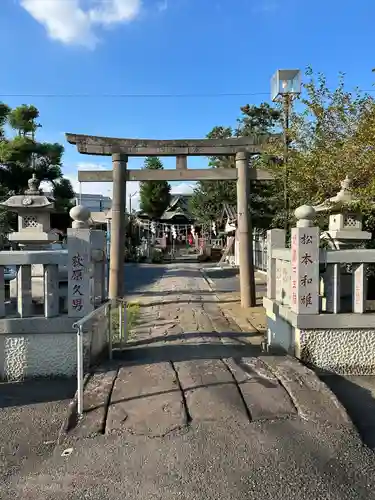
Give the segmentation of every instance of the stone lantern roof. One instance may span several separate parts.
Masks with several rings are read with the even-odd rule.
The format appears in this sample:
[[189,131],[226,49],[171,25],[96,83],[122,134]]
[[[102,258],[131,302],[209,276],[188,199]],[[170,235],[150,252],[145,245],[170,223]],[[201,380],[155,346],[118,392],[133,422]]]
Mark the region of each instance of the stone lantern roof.
[[351,179],[347,176],[341,183],[341,190],[337,192],[335,196],[314,207],[314,208],[317,213],[321,212],[340,213],[344,208],[350,209],[358,200],[353,199],[351,187]]
[[54,210],[54,198],[49,196],[44,195],[43,191],[39,188],[40,182],[36,177],[35,172],[32,177],[28,182],[28,188],[23,195],[14,195],[4,202],[0,203],[1,206],[3,206],[11,211],[16,213],[23,212],[26,210],[32,212],[36,211],[51,212]]
[[353,247],[360,244],[365,241],[371,239],[371,233],[362,230],[362,215],[357,206],[358,200],[353,198],[351,187],[351,181],[348,176],[341,183],[341,190],[333,197],[325,201],[319,205],[313,207],[316,213],[328,213],[329,217],[329,224],[328,231],[322,233],[321,238],[329,241],[331,246],[335,248]]
[[50,219],[51,212],[53,212],[55,207],[53,198],[45,196],[39,187],[40,182],[34,173],[32,177],[28,182],[28,187],[23,195],[14,195],[0,205],[4,207],[18,215],[18,231],[9,234],[8,239],[25,247],[36,249],[39,245],[39,249],[48,245],[56,239],[56,235],[51,232]]

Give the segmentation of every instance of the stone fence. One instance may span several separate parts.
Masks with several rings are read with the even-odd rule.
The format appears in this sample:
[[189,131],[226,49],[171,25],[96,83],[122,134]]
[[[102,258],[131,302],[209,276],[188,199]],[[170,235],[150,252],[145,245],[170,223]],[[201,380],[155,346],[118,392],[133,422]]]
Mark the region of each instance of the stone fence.
[[[46,318],[56,317],[67,307],[59,301],[60,287],[65,282],[61,278],[61,267],[66,268],[68,263],[68,250],[57,250],[53,251],[0,251],[0,318],[25,318],[33,316],[42,316]],[[6,268],[17,268],[15,280],[6,285],[5,276]],[[37,265],[39,276],[35,276],[35,269]]]
[[[90,213],[82,207],[74,207],[71,213],[73,220],[73,228],[68,230],[67,243],[68,250],[36,250],[0,252],[0,378],[4,380],[21,380],[28,377],[49,376],[74,376],[77,363],[75,321],[87,315],[106,301],[107,265],[105,231],[92,230],[87,227],[87,220]],[[85,332],[85,341],[86,351],[98,355],[107,348],[108,338],[105,328],[106,318],[98,315]],[[9,286],[5,281],[4,271],[6,267],[16,267],[16,277]]]
[[291,231],[291,248],[285,248],[285,231],[280,229],[269,230],[267,234],[267,294],[263,301],[267,316],[268,328],[268,345],[283,348],[303,361],[320,369],[342,374],[375,374],[375,314],[369,310],[367,299],[367,279],[366,274],[367,264],[375,264],[375,250],[358,249],[328,250],[320,248],[320,231],[318,227],[313,227],[311,221],[315,214],[312,207],[302,207],[295,212],[298,219],[297,226]]

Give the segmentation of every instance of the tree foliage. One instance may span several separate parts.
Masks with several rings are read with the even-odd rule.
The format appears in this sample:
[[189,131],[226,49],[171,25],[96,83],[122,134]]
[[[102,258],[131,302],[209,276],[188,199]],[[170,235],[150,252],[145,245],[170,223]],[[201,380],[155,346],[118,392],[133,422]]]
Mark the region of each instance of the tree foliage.
[[[351,179],[354,195],[358,199],[363,210],[369,213],[375,194],[374,167],[375,163],[375,103],[372,97],[356,89],[351,92],[346,90],[344,74],[340,74],[337,87],[333,90],[329,89],[324,75],[319,73],[315,76],[311,68],[306,70],[306,80],[302,97],[296,105],[292,114],[289,135],[291,140],[290,153],[288,159],[288,188],[291,210],[303,204],[317,204],[335,195],[340,188],[340,183],[347,175]],[[271,168],[280,184],[285,173],[282,161],[270,163],[269,157],[283,158],[283,143],[281,139],[269,146],[265,154],[258,161],[258,166]],[[279,224],[286,214],[280,212],[279,217],[274,220],[274,224]]]
[[[292,219],[294,209],[303,204],[317,204],[335,195],[341,187],[340,183],[349,175],[352,182],[353,193],[366,217],[365,222],[367,229],[372,230],[375,226],[373,203],[375,195],[375,102],[372,97],[355,89],[349,92],[345,85],[345,75],[339,74],[337,88],[330,89],[323,73],[314,74],[312,68],[307,68],[302,96],[294,105],[291,114],[288,135],[290,142],[290,148],[288,158],[288,189],[290,212],[285,214],[283,198],[285,173],[284,154],[284,141],[282,136],[267,146],[263,154],[254,159],[254,167],[271,170],[276,180],[266,183],[253,183],[251,201],[254,227],[284,226],[286,216]],[[265,103],[259,107],[247,105],[241,108],[242,115],[235,130],[224,127],[215,127],[211,133],[222,134],[222,137],[239,136],[281,129],[282,107],[272,108]],[[216,218],[221,211],[220,204],[231,201],[235,204],[236,196],[234,184],[221,187],[221,182],[213,183],[198,183],[193,202],[193,211],[198,218]],[[234,167],[233,159],[210,159],[210,165]]]
[[[152,219],[156,219],[160,217],[169,205],[170,201],[170,184],[166,181],[145,181],[140,183],[140,209]],[[146,157],[144,164],[144,169],[153,170],[160,170],[164,169],[162,161],[157,157]]]
[[[28,186],[28,181],[34,172],[40,182],[45,181],[51,183],[53,193],[56,198],[56,206],[58,210],[65,211],[71,207],[71,200],[74,194],[70,181],[63,178],[62,169],[62,158],[64,150],[62,145],[57,143],[37,142],[36,133],[41,126],[37,121],[39,117],[39,110],[34,106],[25,104],[12,109],[4,103],[0,103],[0,196],[3,200],[12,194],[22,194]],[[11,216],[8,211],[0,214],[0,232],[9,232],[9,223]],[[6,124],[14,131],[13,135],[7,136],[6,131]]]
[[53,196],[55,199],[55,207],[58,212],[66,211],[71,209],[73,205],[73,200],[75,196],[75,193],[72,186],[71,182],[67,178],[62,178],[52,182],[53,186]]
[[35,121],[39,116],[39,111],[35,106],[24,104],[12,110],[11,109],[8,115],[8,121],[11,128],[16,131],[20,137],[26,137],[30,136],[34,139],[37,128],[42,126]]
[[[222,212],[224,203],[235,206],[237,202],[236,181],[225,182],[221,181],[203,181],[198,182],[191,201],[191,208],[194,215],[199,222],[204,223],[218,219]],[[267,103],[263,103],[259,106],[247,105],[240,108],[242,114],[238,120],[236,128],[220,126],[214,127],[206,138],[219,138],[240,137],[271,132],[279,125],[281,115],[279,110],[271,107]],[[274,198],[275,183],[261,183],[252,181],[249,205],[255,227],[264,227],[268,225],[277,208],[278,197]],[[214,157],[209,159],[209,167],[214,168],[235,168],[235,157]]]

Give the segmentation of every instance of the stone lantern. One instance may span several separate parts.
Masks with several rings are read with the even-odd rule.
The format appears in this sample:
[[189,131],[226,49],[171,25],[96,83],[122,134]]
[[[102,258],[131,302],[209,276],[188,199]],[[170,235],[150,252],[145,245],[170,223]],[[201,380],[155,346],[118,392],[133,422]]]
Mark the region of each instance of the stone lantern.
[[348,176],[341,183],[341,189],[335,196],[316,206],[314,208],[317,213],[325,213],[329,214],[329,224],[328,231],[322,233],[321,239],[327,241],[330,248],[335,249],[355,248],[359,246],[365,241],[371,239],[371,233],[362,230],[362,215],[356,207],[356,200],[352,198],[351,183]]
[[8,234],[9,241],[15,242],[22,246],[24,250],[38,250],[43,248],[56,240],[56,234],[51,232],[50,215],[54,210],[54,199],[50,197],[45,196],[39,188],[40,183],[34,173],[32,177],[28,182],[28,188],[23,195],[14,195],[4,202],[0,204],[11,212],[17,213],[18,217],[18,231]]
[[[23,195],[14,195],[1,204],[6,209],[18,215],[18,230],[7,235],[9,241],[19,244],[23,251],[46,250],[50,249],[50,244],[56,241],[57,235],[51,231],[50,215],[55,209],[54,198],[45,196],[39,188],[40,182],[34,173],[28,183],[28,188]],[[34,264],[31,266],[32,278],[32,295],[36,302],[43,299],[43,264]],[[17,281],[13,280],[10,284],[10,297],[13,298],[17,296]],[[59,268],[59,276],[60,280],[66,279],[67,273],[66,267],[62,264]]]
[[[329,216],[329,229],[321,234],[321,240],[326,241],[331,250],[347,249],[360,247],[364,241],[371,239],[371,233],[362,230],[362,214],[357,208],[357,200],[353,199],[350,180],[348,176],[341,183],[341,190],[333,197],[314,208],[317,213],[327,213]],[[321,293],[323,297],[322,304],[322,309],[326,311],[326,296],[332,296],[333,284],[334,280],[339,281],[340,299],[340,308],[341,312],[350,312],[351,308],[353,291],[351,266],[343,265],[337,265],[335,270],[335,266],[330,266],[322,273],[321,288]]]

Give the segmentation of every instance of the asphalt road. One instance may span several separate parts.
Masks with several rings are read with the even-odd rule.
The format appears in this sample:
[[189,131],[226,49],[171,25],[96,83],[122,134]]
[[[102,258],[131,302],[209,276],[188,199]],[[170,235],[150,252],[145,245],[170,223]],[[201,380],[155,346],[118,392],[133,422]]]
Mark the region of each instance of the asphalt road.
[[[127,295],[141,294],[147,290],[147,286],[158,280],[163,274],[167,272],[168,265],[158,264],[126,264],[124,268],[125,284],[125,291]],[[198,266],[204,268],[205,272],[212,282],[214,290],[218,292],[240,292],[239,269],[230,267],[221,268],[212,263],[202,263]],[[265,275],[256,272],[257,291],[265,293],[266,289]],[[195,261],[189,264],[194,267],[198,265]]]
[[324,422],[306,422],[300,419],[262,423],[255,423],[251,426],[202,424],[193,428],[188,432],[176,432],[161,438],[154,438],[130,435],[113,435],[81,440],[71,443],[72,451],[68,457],[61,457],[62,449],[56,450],[55,456],[46,460],[38,469],[14,478],[12,483],[4,485],[0,494],[0,499],[70,499],[121,500],[126,499],[159,500],[248,500],[275,500],[287,498],[294,500],[318,499],[343,500],[375,499],[375,467],[374,454],[362,446],[356,437],[344,429],[331,427]]
[[15,474],[24,466],[37,465],[53,452],[61,426],[67,414],[69,403],[74,395],[76,388],[76,381],[67,379],[63,380],[45,379],[41,380],[32,380],[20,383],[0,383],[0,476],[4,480]]
[[147,292],[147,288],[160,278],[167,270],[167,266],[162,264],[129,264],[124,265],[124,281],[125,295],[141,295]]
[[[206,264],[203,267],[207,276],[210,278],[213,289],[217,292],[240,292],[239,270],[236,268],[222,268],[216,267],[211,263],[210,265]],[[257,272],[256,277],[257,292],[262,293],[266,291],[265,277]]]

